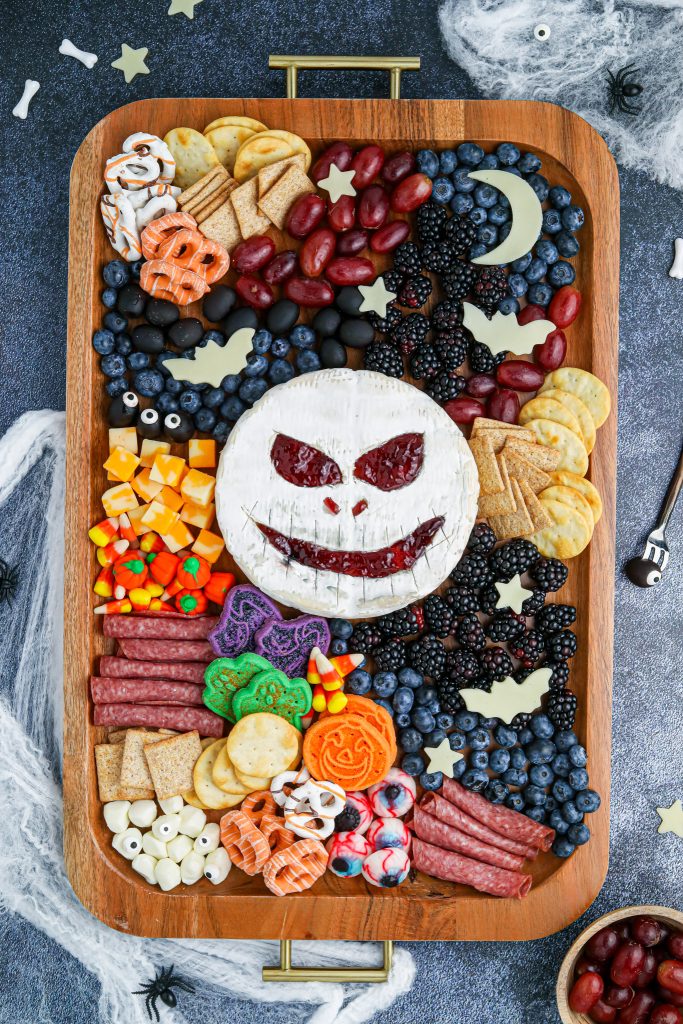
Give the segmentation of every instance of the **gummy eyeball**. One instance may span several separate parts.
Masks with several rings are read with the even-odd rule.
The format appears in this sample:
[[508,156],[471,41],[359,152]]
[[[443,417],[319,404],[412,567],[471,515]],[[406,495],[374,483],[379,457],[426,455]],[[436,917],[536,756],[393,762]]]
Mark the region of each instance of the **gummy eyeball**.
[[411,840],[411,833],[403,821],[398,818],[377,818],[368,830],[366,838],[374,851],[387,848],[393,848],[402,849],[408,852]]
[[344,808],[335,819],[335,832],[356,832],[363,834],[367,831],[373,818],[372,810],[367,796],[362,792],[349,792],[346,796],[346,803]]
[[146,853],[139,853],[133,860],[131,865],[133,869],[143,877],[148,883],[153,885],[157,884],[155,873],[157,861],[154,857]]
[[414,779],[401,769],[394,767],[389,770],[383,781],[367,789],[367,794],[372,810],[377,817],[402,817],[413,807],[416,797],[416,785]]
[[154,800],[140,800],[132,803],[129,810],[128,815],[129,819],[132,824],[141,828],[149,828],[157,817],[157,809]]
[[112,847],[119,853],[127,859],[132,861],[138,854],[142,852],[142,834],[138,828],[129,828],[124,831],[117,833],[112,840]]
[[328,868],[331,872],[340,877],[354,877],[361,873],[363,862],[372,853],[372,848],[366,837],[356,831],[338,833],[331,839],[328,848],[329,855]]
[[181,862],[185,856],[193,850],[193,840],[187,835],[179,834],[167,844],[167,857],[177,863]]
[[131,801],[112,801],[105,804],[103,808],[104,819],[111,832],[116,833],[124,832],[128,828],[129,822],[129,812],[131,805]]
[[368,882],[379,887],[390,888],[400,885],[408,876],[410,868],[410,860],[405,850],[395,849],[383,849],[370,854],[362,864],[362,875]]
[[179,814],[167,814],[159,817],[152,823],[152,834],[158,839],[167,842],[175,838],[179,831],[180,819]]
[[194,841],[194,850],[205,855],[210,853],[217,849],[219,844],[220,832],[218,824],[214,823],[207,823]]
[[232,864],[226,850],[221,847],[208,854],[205,860],[204,875],[212,884],[216,885],[225,880],[229,874]]

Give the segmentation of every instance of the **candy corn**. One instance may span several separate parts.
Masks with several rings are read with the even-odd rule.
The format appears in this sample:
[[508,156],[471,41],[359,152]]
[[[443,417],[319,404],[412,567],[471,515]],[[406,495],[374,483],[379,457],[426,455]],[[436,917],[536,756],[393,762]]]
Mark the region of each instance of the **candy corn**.
[[166,587],[163,596],[166,599],[170,599],[175,597],[185,589],[182,583],[177,579],[173,579]]
[[96,554],[100,565],[106,567],[111,566],[120,555],[127,551],[130,546],[128,540],[120,539],[112,542],[103,547],[98,547]]
[[332,665],[343,678],[362,665],[365,659],[364,655],[359,653],[345,654],[331,658],[330,661]]
[[96,595],[105,599],[109,599],[113,596],[114,584],[113,569],[109,566],[102,568],[96,579],[93,589]]
[[148,609],[151,605],[152,595],[143,587],[132,588],[128,593],[128,597],[132,605],[133,610],[138,611],[143,611]]
[[314,684],[313,689],[312,707],[317,712],[321,712],[325,710],[327,706],[326,694],[321,684]]
[[163,601],[159,598],[153,598],[150,604],[150,611],[157,612],[169,612],[175,615],[176,610],[170,602]]
[[118,521],[115,517],[110,517],[93,526],[87,533],[91,541],[98,547],[104,547],[114,540],[118,538]]
[[119,517],[119,530],[121,537],[129,541],[131,545],[137,543],[137,535],[133,527],[130,519],[128,513],[122,513]]
[[307,668],[307,681],[312,686],[318,685],[321,681],[316,662],[316,658],[317,654],[321,653],[318,647],[314,647],[309,656]]
[[164,589],[162,584],[150,579],[146,579],[144,585],[144,589],[150,594],[151,598],[160,598],[163,593]]
[[132,605],[131,601],[127,599],[116,600],[97,606],[94,610],[95,614],[107,615],[112,614],[125,614],[130,613],[132,609]]
[[328,659],[318,650],[315,657],[316,664],[321,683],[325,691],[332,691],[340,689],[343,684],[342,678]]
[[327,710],[332,714],[336,714],[342,711],[348,703],[348,698],[342,690],[338,690],[331,694],[328,694],[327,705]]
[[158,553],[164,551],[164,544],[160,536],[152,531],[145,534],[140,541],[140,548],[146,553]]

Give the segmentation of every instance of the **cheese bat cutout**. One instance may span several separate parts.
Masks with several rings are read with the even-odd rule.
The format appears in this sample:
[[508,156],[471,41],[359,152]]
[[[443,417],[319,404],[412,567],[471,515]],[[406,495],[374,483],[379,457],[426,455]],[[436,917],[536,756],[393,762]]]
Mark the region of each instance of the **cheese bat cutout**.
[[226,376],[239,373],[246,365],[247,357],[253,347],[253,337],[255,332],[253,328],[241,328],[232,334],[224,346],[220,346],[214,341],[209,341],[205,347],[195,349],[195,358],[191,360],[182,358],[167,360],[164,365],[175,379],[195,384],[207,383],[214,387],[218,387]]
[[511,677],[507,677],[502,681],[493,682],[490,693],[478,689],[466,688],[459,691],[469,711],[476,712],[487,718],[499,718],[509,725],[517,714],[534,712],[540,705],[541,698],[549,690],[549,683],[552,673],[550,669],[543,668],[532,672],[520,685]]
[[531,250],[541,233],[543,212],[541,204],[532,187],[522,178],[512,174],[508,171],[494,170],[472,171],[467,177],[490,185],[506,196],[510,203],[512,218],[512,225],[508,236],[493,250],[472,260],[473,263],[481,265],[500,265],[509,263],[521,257]]
[[535,346],[542,344],[550,333],[556,329],[555,324],[545,319],[532,321],[524,325],[519,324],[514,313],[506,315],[499,311],[489,320],[482,310],[467,302],[463,302],[463,324],[473,335],[475,340],[488,346],[494,355],[506,351],[517,355],[530,354]]

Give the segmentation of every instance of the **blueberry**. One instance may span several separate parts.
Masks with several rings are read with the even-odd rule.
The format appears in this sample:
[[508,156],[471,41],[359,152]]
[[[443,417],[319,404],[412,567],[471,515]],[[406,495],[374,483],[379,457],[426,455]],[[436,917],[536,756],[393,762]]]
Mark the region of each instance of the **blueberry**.
[[184,389],[185,385],[180,381],[172,377],[170,377],[165,379],[164,391],[172,395],[179,395]]
[[542,787],[546,787],[552,784],[555,778],[554,773],[547,763],[542,765],[535,765],[530,769],[529,776],[531,783],[536,786]]
[[552,266],[548,274],[548,280],[554,286],[559,288],[566,285],[570,285],[574,282],[576,275],[574,268],[570,263],[563,261],[559,261]]
[[393,706],[397,712],[407,713],[412,709],[414,700],[414,691],[407,687],[398,687],[395,691],[393,697]]
[[261,355],[267,353],[271,347],[273,339],[271,332],[265,329],[259,329],[254,335],[252,342],[253,351]]
[[555,240],[559,254],[565,258],[570,258],[576,255],[580,248],[579,243],[571,232],[562,230],[556,237]]
[[521,156],[520,151],[514,144],[507,142],[502,142],[496,149],[496,155],[501,164],[505,166],[510,166],[518,163]]
[[551,204],[558,210],[564,209],[570,205],[571,201],[571,195],[567,189],[561,186],[555,186],[550,189],[548,197]]
[[436,727],[435,719],[431,712],[426,707],[417,707],[412,710],[411,715],[411,719],[414,727],[424,734],[431,732]]
[[532,717],[530,724],[531,730],[537,738],[544,739],[551,739],[556,729],[551,721],[546,714],[537,714]]
[[191,389],[185,389],[180,395],[178,400],[180,409],[193,416],[199,409],[202,403],[201,396],[198,392]]
[[498,190],[487,184],[478,184],[474,192],[474,198],[478,207],[488,210],[494,207],[498,203],[499,195]]
[[471,731],[477,727],[479,720],[478,715],[475,713],[467,711],[459,711],[455,716],[454,723],[457,729],[467,732]]
[[411,719],[409,713],[396,712],[394,720],[396,728],[404,729],[411,726]]
[[476,749],[471,752],[468,761],[470,768],[483,769],[489,767],[489,756],[487,750],[476,750]]
[[570,784],[564,778],[558,778],[552,786],[552,794],[559,803],[562,804],[574,797],[574,791]]
[[513,261],[510,265],[511,270],[514,272],[523,274],[527,269],[531,263],[533,257],[531,252],[529,252]]
[[457,731],[449,733],[449,745],[452,751],[459,751],[465,748],[467,741],[466,736],[463,732]]
[[134,390],[140,395],[147,397],[154,397],[162,392],[164,388],[164,379],[161,373],[155,369],[146,369],[140,371],[134,375],[133,382]]
[[561,214],[556,210],[551,209],[544,211],[542,218],[542,230],[544,233],[554,235],[561,231],[562,227]]
[[423,739],[425,747],[435,748],[439,746],[446,737],[445,731],[437,728],[424,735]]
[[337,618],[332,618],[328,623],[331,635],[337,638],[348,640],[353,632],[353,625],[348,620]]
[[468,176],[471,168],[464,166],[458,168],[453,172],[452,179],[456,193],[469,193],[473,191],[477,183]]
[[485,770],[469,768],[463,774],[461,780],[463,786],[475,792],[483,792],[489,783],[489,778]]
[[555,756],[552,761],[551,764],[552,769],[556,776],[564,778],[568,776],[571,769],[571,765],[566,754],[560,753]]
[[539,170],[541,166],[541,159],[536,155],[528,152],[523,154],[522,154],[517,163],[518,169],[524,174],[528,174],[533,173]]
[[135,371],[145,369],[150,366],[150,356],[144,352],[132,352],[127,358],[127,364],[130,369]]
[[260,378],[248,379],[241,384],[238,392],[241,399],[248,404],[252,405],[268,391],[268,385],[266,381]]
[[509,218],[509,210],[500,203],[496,203],[494,206],[487,210],[487,218],[490,223],[499,227],[506,223]]
[[219,407],[224,398],[224,392],[219,388],[209,388],[203,395],[203,405],[207,408],[212,410]]
[[484,155],[478,166],[478,170],[497,169],[500,167],[500,162],[497,156],[493,153],[489,153]]
[[511,767],[519,769],[526,769],[528,762],[524,751],[521,747],[516,747],[510,751],[510,761]]
[[378,698],[375,699],[375,703],[385,709],[392,718],[394,717],[394,710],[391,704],[387,701],[383,699]]
[[401,747],[406,753],[415,753],[423,748],[423,738],[421,733],[413,727],[402,729],[398,736],[398,740]]
[[226,376],[222,379],[220,387],[226,395],[236,394],[241,383],[241,377],[237,374],[231,374]]
[[301,349],[310,349],[315,344],[316,338],[315,331],[306,325],[300,324],[293,329],[289,336],[289,340],[294,347]]
[[311,350],[305,350],[297,353],[295,361],[296,367],[301,374],[317,371],[321,368],[322,364],[318,353]]
[[552,299],[554,292],[552,287],[544,282],[531,285],[527,294],[527,298],[530,303],[546,307]]
[[591,813],[596,811],[601,805],[601,799],[596,791],[589,789],[584,789],[577,794],[575,800],[576,805],[579,811],[586,813]]
[[441,711],[441,705],[439,699],[434,699],[424,706],[430,711],[432,715],[437,716]]
[[498,238],[500,242],[504,241],[508,236],[511,230],[512,226],[512,220],[507,221],[501,225],[498,231]]
[[555,263],[559,258],[559,254],[557,248],[553,242],[548,239],[542,239],[535,245],[535,251],[537,256],[545,261],[549,266]]
[[467,214],[471,210],[473,209],[474,203],[472,196],[461,192],[456,192],[449,205],[454,214],[460,216]]
[[128,266],[123,260],[115,259],[106,264],[102,271],[102,276],[106,285],[113,289],[118,289],[127,284],[130,279],[130,272]]
[[177,399],[171,394],[165,391],[158,396],[155,402],[155,406],[160,413],[164,415],[171,412],[178,412],[179,406]]
[[119,376],[109,380],[105,386],[105,391],[109,397],[115,398],[126,392],[129,388],[128,383],[125,377]]
[[583,845],[589,841],[590,837],[590,832],[588,828],[584,823],[570,825],[567,834],[567,839],[576,846]]
[[206,347],[210,341],[214,342],[221,347],[225,346],[227,340],[225,334],[221,331],[214,329],[209,329],[203,333],[201,338],[196,347],[202,348]]
[[554,741],[559,752],[563,753],[568,751],[572,747],[578,745],[578,739],[575,733],[571,730],[559,730],[554,737]]
[[537,822],[542,823],[545,821],[546,815],[546,811],[544,807],[532,806],[534,807],[526,807],[524,812],[526,816]]
[[398,672],[398,678],[400,685],[409,687],[412,689],[416,689],[424,684],[424,677],[414,669],[409,667],[403,667]]
[[516,768],[511,767],[502,774],[502,780],[508,785],[518,787],[522,787],[528,784],[528,776],[526,772]]
[[499,724],[499,719],[495,718],[482,718],[479,724],[481,727],[490,731],[495,729]]
[[556,751],[554,743],[547,739],[536,739],[525,748],[528,759],[532,764],[545,764],[550,763],[555,755]]
[[564,835],[558,835],[554,840],[551,848],[553,853],[560,858],[567,858],[573,854],[575,847]]
[[255,352],[251,352],[247,357],[247,364],[244,372],[246,377],[251,378],[263,377],[266,373],[270,365],[268,360],[265,355],[259,354]]
[[524,788],[524,797],[526,805],[532,807],[543,807],[546,801],[546,795],[544,791],[540,786],[530,783]]
[[582,768],[586,766],[587,760],[587,754],[585,748],[577,743],[576,745],[571,747],[568,751],[568,756],[571,763],[574,767]]
[[546,274],[548,268],[544,260],[537,257],[534,257],[524,273],[524,276],[528,283],[531,284],[541,281]]
[[415,700],[418,705],[426,705],[428,704],[437,697],[437,692],[435,688],[424,684],[415,689]]
[[125,333],[120,333],[115,336],[115,346],[118,353],[124,356],[130,355],[133,349],[133,345],[131,337]]
[[212,432],[212,437],[220,444],[224,444],[228,437],[230,432],[230,426],[223,420],[217,423]]
[[478,227],[486,223],[487,221],[487,213],[482,207],[474,206],[468,214],[468,218]]
[[501,747],[510,748],[514,747],[517,741],[517,734],[506,726],[502,724],[496,728],[494,735],[495,742]]
[[495,779],[490,781],[485,790],[484,794],[487,800],[494,804],[501,804],[509,795],[509,789],[500,779]]
[[489,758],[489,765],[492,770],[498,774],[502,774],[508,770],[510,763],[510,752],[502,747],[493,751]]
[[477,240],[482,244],[490,248],[496,244],[498,240],[498,230],[492,223],[485,223],[477,230]]
[[509,275],[508,280],[508,287],[513,297],[520,297],[526,294],[529,284],[525,277],[520,273],[514,273]]
[[124,358],[118,353],[106,355],[101,360],[100,365],[103,373],[109,377],[119,377],[124,375],[126,371],[126,363]]
[[435,177],[439,171],[439,158],[433,150],[420,150],[416,156],[416,163],[419,171],[431,178]]
[[562,808],[562,813],[564,818],[570,825],[580,823],[583,819],[583,813],[579,810],[574,801],[568,800],[563,803]]
[[440,789],[443,783],[443,774],[439,771],[432,773],[424,772],[419,775],[419,782],[423,788],[428,791],[436,790]]
[[489,746],[490,738],[488,731],[481,728],[476,728],[467,733],[467,738],[468,744],[472,750],[484,750]]
[[442,150],[439,156],[439,172],[442,174],[452,174],[458,164],[456,153],[452,149]]
[[547,198],[549,190],[549,184],[547,180],[543,175],[537,173],[533,173],[527,177],[527,183],[531,186],[540,202],[544,202]]
[[103,305],[108,309],[113,309],[116,305],[118,296],[116,290],[113,288],[105,288],[101,294],[101,300]]
[[109,311],[104,315],[103,320],[104,326],[115,333],[119,333],[126,330],[128,324],[128,320],[118,312],[114,311]]
[[530,729],[525,727],[518,731],[518,742],[523,746],[525,746],[533,741],[534,736]]
[[463,757],[462,759],[454,763],[452,767],[452,777],[457,780],[461,779],[462,775],[464,774],[467,769],[467,762]]
[[246,406],[236,395],[231,395],[224,401],[220,407],[220,414],[225,420],[236,421],[246,410]]
[[210,433],[214,428],[217,420],[216,415],[213,410],[203,407],[197,411],[194,417],[196,428],[203,433]]
[[478,165],[484,156],[484,150],[479,146],[470,142],[461,143],[457,148],[456,153],[458,161],[470,168]]
[[471,261],[476,259],[486,254],[488,250],[486,246],[482,243],[478,243],[470,247],[468,251],[468,259]]
[[449,177],[438,177],[433,181],[432,198],[436,203],[443,205],[447,204],[453,197],[455,193],[455,188]]
[[575,768],[569,772],[568,781],[575,791],[585,790],[588,786],[589,778],[588,773],[585,768]]
[[569,231],[575,232],[583,226],[585,218],[584,212],[581,207],[574,205],[570,205],[562,210],[561,217],[563,227]]
[[277,358],[271,364],[268,373],[268,377],[273,384],[279,384],[284,383],[290,380],[294,377],[295,373],[294,367],[284,359]]
[[559,808],[551,809],[548,819],[548,824],[560,835],[565,834],[568,830],[569,826],[563,817]]
[[110,330],[98,330],[93,333],[92,343],[94,350],[99,354],[103,356],[107,356],[114,352],[116,342],[114,332]]
[[285,358],[289,352],[291,348],[290,342],[286,338],[278,337],[273,340],[270,349],[272,355],[277,358]]
[[547,794],[545,808],[547,812],[549,812],[558,808],[558,803],[556,799],[551,794]]
[[373,687],[376,694],[380,697],[387,698],[393,695],[397,688],[398,684],[398,680],[395,673],[388,671],[382,671],[375,674]]
[[441,712],[436,717],[436,721],[438,729],[447,730],[453,727],[453,716],[447,712]]
[[416,777],[422,774],[425,770],[426,765],[423,757],[416,753],[409,753],[402,758],[401,767],[409,776]]
[[520,812],[524,809],[524,799],[520,793],[510,793],[504,800],[505,805],[511,809]]
[[370,673],[360,668],[355,670],[345,679],[346,688],[350,693],[358,695],[363,695],[368,693],[372,687],[372,677]]
[[142,258],[129,264],[130,277],[132,281],[137,282],[139,281],[141,271],[144,261]]

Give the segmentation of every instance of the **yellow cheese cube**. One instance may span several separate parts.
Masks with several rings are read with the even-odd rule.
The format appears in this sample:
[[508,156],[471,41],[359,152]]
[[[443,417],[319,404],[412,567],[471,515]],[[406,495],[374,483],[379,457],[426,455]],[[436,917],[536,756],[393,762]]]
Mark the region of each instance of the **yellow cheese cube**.
[[179,486],[187,467],[185,460],[179,457],[162,453],[156,455],[151,471],[150,476],[151,480],[177,489]]
[[216,441],[211,439],[197,439],[193,438],[188,441],[188,459],[190,468],[216,468]]
[[114,478],[124,482],[129,481],[132,477],[140,462],[139,458],[128,449],[119,446],[112,451],[103,466]]
[[183,499],[177,491],[168,486],[164,486],[158,496],[157,500],[175,512],[179,512],[183,504]]
[[130,512],[138,507],[138,501],[130,483],[124,482],[106,490],[102,495],[102,504],[107,516],[117,516],[124,512]]
[[180,519],[185,522],[201,529],[208,529],[212,524],[215,518],[215,506],[213,502],[204,508],[192,503],[186,502],[180,511]]
[[148,510],[142,518],[142,522],[151,529],[161,534],[165,533],[171,530],[173,526],[178,519],[178,513],[159,501],[155,500],[150,503]]
[[155,459],[158,454],[169,454],[171,447],[170,443],[163,440],[143,439],[140,450],[141,464],[144,467],[152,467]]
[[180,490],[185,501],[189,501],[201,507],[207,507],[213,499],[215,487],[215,477],[214,477],[195,469],[190,469],[187,473],[182,482]]
[[192,552],[203,557],[211,564],[215,563],[219,557],[225,545],[223,538],[205,529],[202,529],[192,547]]
[[149,507],[149,503],[138,506],[137,508],[131,510],[127,513],[136,536],[141,536],[146,533],[151,532],[151,528],[142,522],[142,518],[145,514]]
[[170,551],[174,553],[188,547],[194,541],[194,536],[185,523],[184,524],[179,518],[170,531],[170,532],[162,535],[162,540]]
[[138,438],[137,431],[135,426],[127,427],[109,428],[109,450],[111,454],[116,447],[122,447],[136,455],[138,454]]
[[132,489],[146,502],[150,502],[155,499],[163,489],[163,484],[155,482],[150,480],[150,468],[145,468],[136,475],[131,482]]

